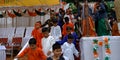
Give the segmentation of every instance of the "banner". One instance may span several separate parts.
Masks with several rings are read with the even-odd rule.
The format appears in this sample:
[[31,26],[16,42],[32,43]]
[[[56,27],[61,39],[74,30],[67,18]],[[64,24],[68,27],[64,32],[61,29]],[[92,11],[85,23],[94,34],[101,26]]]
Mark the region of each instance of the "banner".
[[59,4],[59,0],[0,0],[0,6],[39,6],[43,5],[46,6],[50,6]]

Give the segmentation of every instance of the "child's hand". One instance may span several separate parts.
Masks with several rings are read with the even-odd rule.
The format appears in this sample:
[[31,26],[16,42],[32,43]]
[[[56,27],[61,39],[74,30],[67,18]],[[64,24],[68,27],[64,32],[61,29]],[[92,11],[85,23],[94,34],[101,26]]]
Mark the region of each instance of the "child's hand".
[[59,37],[60,41],[62,38],[63,37]]
[[47,54],[48,56],[53,52],[50,51],[49,50]]

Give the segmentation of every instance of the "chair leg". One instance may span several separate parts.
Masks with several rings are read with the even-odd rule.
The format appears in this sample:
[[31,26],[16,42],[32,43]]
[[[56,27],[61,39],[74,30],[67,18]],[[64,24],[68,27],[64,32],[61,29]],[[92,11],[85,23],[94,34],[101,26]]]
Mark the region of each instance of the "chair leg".
[[11,55],[11,60],[13,60],[13,48],[12,46]]

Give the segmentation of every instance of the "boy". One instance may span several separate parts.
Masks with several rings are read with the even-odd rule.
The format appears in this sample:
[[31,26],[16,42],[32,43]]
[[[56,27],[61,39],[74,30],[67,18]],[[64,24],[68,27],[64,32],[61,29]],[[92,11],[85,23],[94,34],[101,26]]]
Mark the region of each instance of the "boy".
[[69,22],[69,18],[67,17],[65,17],[65,23],[62,28],[63,30],[62,29],[62,34],[64,37],[67,33],[66,29],[67,27],[68,26],[72,28],[72,31],[74,31],[74,27],[73,23]]
[[77,41],[79,37],[78,36],[76,33],[77,32],[72,31],[72,28],[68,26],[66,28],[66,34],[61,41],[58,41],[58,43],[62,45],[63,43],[67,42],[68,39],[68,35],[71,34],[72,34],[74,38],[73,41],[73,42],[75,45],[76,47],[76,39]]
[[31,34],[32,34],[32,35],[36,40],[37,44],[36,42],[37,47],[43,48],[42,47],[41,42],[42,36],[43,38],[41,31],[41,21],[37,21],[39,22],[36,22],[33,30]]
[[60,26],[56,25],[58,24],[58,22],[55,18],[53,21],[53,26],[52,26],[50,31],[50,35],[53,36],[56,41],[59,41],[62,36],[61,31],[61,30]]
[[36,47],[36,39],[35,38],[31,38],[29,41],[29,47],[25,49],[22,53],[16,56],[16,58],[20,58],[26,55],[27,55],[28,59],[29,60],[46,60],[46,57],[41,49],[41,48]]
[[[75,54],[76,57],[79,57],[79,53],[75,47],[76,46],[72,43],[74,38],[73,35],[69,34],[68,37],[67,43],[66,41],[62,46],[62,48],[63,56],[69,58],[69,60],[75,60],[74,57]],[[73,54],[74,54],[74,55],[73,55]]]
[[52,48],[53,50],[53,54],[55,54],[51,57],[48,57],[47,60],[65,60],[61,55],[62,50],[60,44],[56,43],[54,44],[53,44]]
[[42,32],[44,37],[42,39],[42,49],[44,53],[46,56],[50,56],[52,51],[52,46],[55,42],[55,39],[51,36],[49,34],[49,28],[45,27],[43,29],[42,27]]

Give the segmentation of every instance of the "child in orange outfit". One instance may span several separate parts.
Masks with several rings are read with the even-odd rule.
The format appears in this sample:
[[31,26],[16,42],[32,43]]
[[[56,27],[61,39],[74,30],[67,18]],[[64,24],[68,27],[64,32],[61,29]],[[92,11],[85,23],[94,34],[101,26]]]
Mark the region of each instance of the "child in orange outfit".
[[66,29],[68,26],[72,28],[72,31],[74,31],[74,24],[70,22],[69,23],[69,18],[67,17],[65,17],[65,23],[62,28],[63,28],[62,33],[63,36],[67,35],[67,33]]
[[41,31],[41,22],[39,21],[35,23],[35,26],[32,32],[32,36],[37,40],[37,44],[36,42],[37,47],[43,48],[42,47],[41,42],[42,36],[43,38]]
[[46,60],[47,57],[45,56],[41,48],[36,47],[36,39],[35,38],[31,38],[29,41],[29,47],[22,51],[22,53],[16,56],[16,58],[20,58],[26,55],[27,55],[28,60]]

